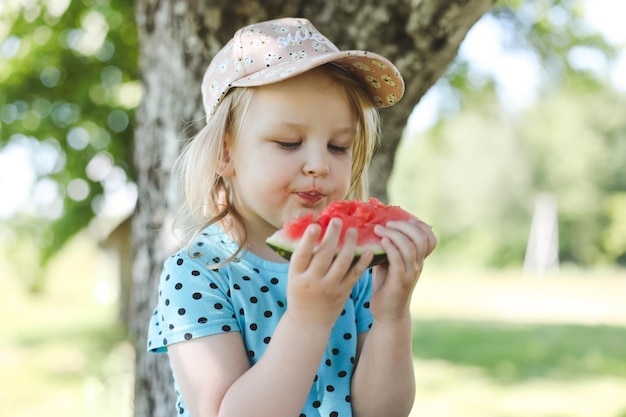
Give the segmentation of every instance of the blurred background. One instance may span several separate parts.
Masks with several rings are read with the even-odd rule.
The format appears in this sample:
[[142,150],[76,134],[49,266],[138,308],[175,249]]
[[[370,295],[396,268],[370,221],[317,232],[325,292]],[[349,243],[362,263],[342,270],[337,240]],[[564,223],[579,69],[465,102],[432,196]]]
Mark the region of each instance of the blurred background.
[[[448,71],[417,105],[404,134],[388,189],[389,200],[413,212],[433,226],[440,240],[413,298],[415,359],[418,387],[415,415],[502,417],[626,417],[626,58],[625,3],[618,0],[544,0],[540,1],[501,1],[473,27]],[[137,36],[132,3],[121,0],[4,0],[0,5],[0,308],[3,335],[0,341],[0,414],[15,416],[132,416],[133,348],[126,336],[129,244],[125,236],[137,196],[131,159],[134,114],[142,95],[137,64]]]

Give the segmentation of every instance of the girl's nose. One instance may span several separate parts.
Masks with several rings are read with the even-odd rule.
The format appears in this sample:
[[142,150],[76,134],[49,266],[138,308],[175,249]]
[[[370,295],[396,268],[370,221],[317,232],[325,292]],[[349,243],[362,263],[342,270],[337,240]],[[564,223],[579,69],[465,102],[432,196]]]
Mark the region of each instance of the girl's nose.
[[322,150],[314,150],[308,149],[305,156],[305,161],[303,167],[303,171],[305,175],[310,175],[316,177],[322,177],[328,174],[330,169],[328,157],[326,149]]

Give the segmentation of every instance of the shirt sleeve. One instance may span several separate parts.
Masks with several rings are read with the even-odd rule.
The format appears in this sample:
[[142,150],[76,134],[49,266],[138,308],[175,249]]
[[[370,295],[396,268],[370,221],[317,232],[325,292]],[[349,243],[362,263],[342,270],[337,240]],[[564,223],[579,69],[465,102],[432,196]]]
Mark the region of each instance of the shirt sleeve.
[[160,278],[158,303],[150,320],[147,345],[148,351],[155,353],[167,352],[167,346],[174,343],[215,334],[233,331],[240,331],[233,309],[230,294],[229,281],[227,276],[222,276],[218,270],[210,269],[201,258],[193,258],[184,250],[165,261]]
[[357,334],[368,331],[373,323],[373,316],[370,309],[370,302],[372,294],[372,269],[370,268],[364,273],[355,286],[352,292],[351,297],[354,301],[356,326]]

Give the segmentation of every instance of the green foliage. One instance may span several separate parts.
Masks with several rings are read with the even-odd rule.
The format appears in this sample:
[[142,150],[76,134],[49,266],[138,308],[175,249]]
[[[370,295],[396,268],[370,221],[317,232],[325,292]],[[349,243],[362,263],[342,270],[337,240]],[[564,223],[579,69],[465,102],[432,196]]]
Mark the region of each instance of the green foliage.
[[[498,28],[498,41],[507,53],[517,53],[534,58],[541,68],[543,77],[538,87],[543,94],[551,94],[563,88],[574,86],[584,86],[592,89],[600,87],[604,84],[606,77],[598,68],[611,63],[618,57],[619,47],[608,42],[585,20],[584,7],[585,0],[540,0],[529,2],[517,0],[499,0],[483,19],[489,19],[493,26]],[[443,112],[451,108],[449,101],[461,102],[452,108],[457,109],[465,104],[466,92],[493,88],[498,83],[492,76],[475,69],[465,56],[461,55],[451,64],[444,78],[453,93]],[[498,63],[494,62],[490,66],[494,66]]]
[[[577,0],[543,0],[532,2],[500,0],[486,18],[492,26],[500,28],[500,44],[506,52],[514,51],[532,59],[544,70],[538,81],[538,101],[524,112],[507,113],[508,104],[497,96],[500,80],[484,68],[474,68],[462,53],[455,61],[439,84],[438,123],[426,132],[416,133],[409,131],[398,153],[390,185],[390,199],[407,207],[433,225],[440,239],[440,245],[434,257],[446,265],[450,263],[483,267],[519,266],[523,263],[536,197],[545,191],[555,196],[558,204],[560,249],[559,260],[586,266],[618,263],[624,266],[626,259],[624,193],[626,189],[626,124],[622,114],[626,99],[611,90],[606,69],[619,50],[590,28],[584,17],[583,1]],[[580,59],[581,54],[594,60]]]
[[473,94],[467,108],[429,131],[407,138],[398,155],[390,190],[392,200],[403,205],[433,225],[440,239],[437,257],[468,265],[498,267],[510,265],[519,266],[523,260],[531,222],[535,198],[539,193],[548,192],[555,196],[558,204],[560,253],[561,261],[587,266],[617,263],[625,264],[626,242],[623,237],[626,224],[625,180],[626,170],[626,121],[622,116],[626,98],[608,89],[595,90],[562,90],[544,98],[526,112],[513,116],[500,111],[495,96],[488,92]]
[[602,245],[606,250],[607,254],[611,259],[615,259],[621,264],[626,264],[626,192],[616,192],[610,194],[606,199],[604,206],[607,219],[607,226],[604,230],[602,236]]
[[516,262],[523,250],[528,230],[529,213],[533,203],[527,199],[527,191],[530,187],[527,161],[518,157],[522,149],[513,126],[501,113],[495,97],[490,102],[470,107],[454,118],[442,123],[419,137],[407,137],[397,155],[389,191],[392,201],[399,203],[432,225],[440,241],[436,256],[445,259],[443,252],[453,252],[455,261],[473,265],[505,266]]
[[[0,18],[0,149],[18,148],[26,150],[36,171],[30,198],[20,210],[36,221],[37,229],[48,228],[48,233],[30,233],[32,223],[14,219],[7,225],[20,233],[30,234],[37,248],[43,265],[73,235],[84,228],[99,211],[109,189],[114,186],[107,176],[117,167],[130,176],[134,110],[138,104],[141,94],[137,65],[137,32],[134,21],[132,3],[121,0],[84,0],[63,2],[28,1],[10,1],[3,5]],[[43,199],[43,190],[52,195]]]
[[625,176],[626,156],[623,143],[626,139],[626,121],[622,118],[623,109],[626,104],[626,97],[607,91],[594,93],[589,91],[569,90],[551,97],[529,111],[528,120],[521,135],[528,146],[528,157],[535,163],[534,184],[536,189],[548,190],[555,194],[560,205],[561,255],[562,260],[588,265],[616,261],[626,250],[626,246],[621,246],[621,251],[615,247],[608,250],[602,236],[623,221],[610,212],[609,201],[615,202],[618,195],[626,190]]

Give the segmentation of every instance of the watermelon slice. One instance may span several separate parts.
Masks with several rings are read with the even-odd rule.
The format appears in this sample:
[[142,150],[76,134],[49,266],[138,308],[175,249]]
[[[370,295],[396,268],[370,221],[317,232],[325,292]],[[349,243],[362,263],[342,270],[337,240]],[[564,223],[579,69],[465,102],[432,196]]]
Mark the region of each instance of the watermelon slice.
[[374,226],[382,225],[391,220],[408,220],[415,217],[397,205],[386,205],[372,197],[366,202],[358,200],[340,200],[331,202],[327,207],[318,214],[317,218],[312,214],[296,218],[286,222],[281,229],[277,231],[266,240],[266,244],[288,261],[301,239],[307,227],[312,223],[318,223],[322,226],[321,240],[332,218],[341,218],[343,226],[339,241],[338,247],[342,246],[345,233],[348,228],[355,228],[358,233],[356,256],[354,263],[364,251],[369,250],[373,251],[374,257],[369,266],[374,266],[385,262],[387,257],[380,243],[380,237],[374,233]]

